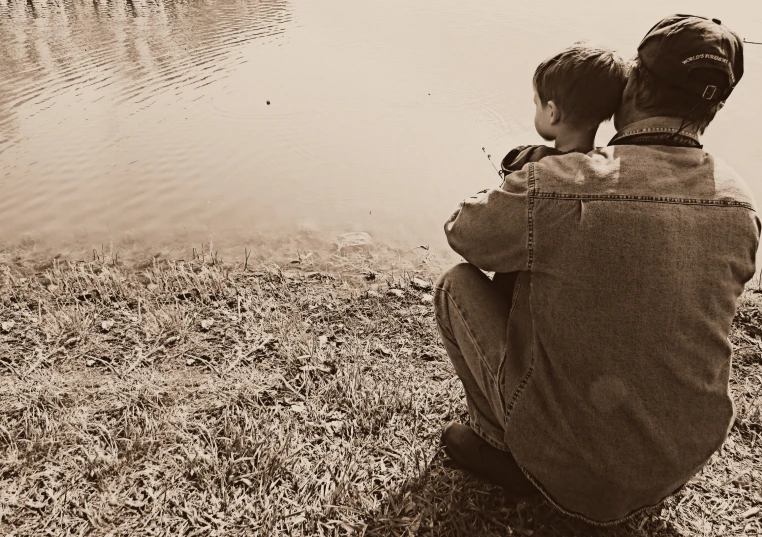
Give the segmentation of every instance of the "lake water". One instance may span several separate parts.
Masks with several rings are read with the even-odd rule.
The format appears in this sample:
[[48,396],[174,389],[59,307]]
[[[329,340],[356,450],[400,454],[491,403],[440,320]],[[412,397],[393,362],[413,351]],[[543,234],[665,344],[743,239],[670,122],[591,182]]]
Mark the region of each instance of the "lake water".
[[[762,42],[762,3],[650,0],[626,3],[592,0],[582,2],[422,0],[199,0],[0,0],[0,231],[5,242],[28,236],[43,241],[84,240],[95,245],[130,237],[142,240],[243,241],[251,234],[287,234],[301,228],[328,235],[363,230],[379,241],[404,247],[420,244],[445,245],[441,225],[459,200],[499,181],[482,148],[497,159],[515,144],[540,142],[533,129],[531,74],[540,60],[577,40],[586,39],[610,45],[629,58],[643,35],[662,16],[681,11],[718,17],[748,40]],[[705,146],[740,172],[762,202],[762,145],[754,134],[761,119],[762,45],[747,45],[745,78],[705,136]],[[614,128],[607,124],[599,134],[598,145],[605,145]]]

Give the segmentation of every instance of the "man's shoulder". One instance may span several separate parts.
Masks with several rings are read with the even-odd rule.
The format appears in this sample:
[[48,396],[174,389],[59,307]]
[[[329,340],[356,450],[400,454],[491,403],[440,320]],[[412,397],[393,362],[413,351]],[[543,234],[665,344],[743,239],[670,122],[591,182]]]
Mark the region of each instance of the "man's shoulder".
[[588,153],[573,152],[550,155],[533,164],[532,173],[537,189],[544,191],[586,191],[595,190],[596,186],[609,185],[621,175],[621,158],[607,147],[596,149]]
[[616,145],[596,149],[587,154],[573,153],[547,157],[533,164],[534,193],[566,194],[576,196],[629,197],[663,199],[735,202],[751,206],[755,203],[748,187],[735,171],[722,160],[701,149],[651,145]]
[[756,210],[756,201],[747,183],[730,165],[720,158],[712,157],[714,165],[714,169],[715,187],[718,199],[727,199],[736,201],[746,203]]

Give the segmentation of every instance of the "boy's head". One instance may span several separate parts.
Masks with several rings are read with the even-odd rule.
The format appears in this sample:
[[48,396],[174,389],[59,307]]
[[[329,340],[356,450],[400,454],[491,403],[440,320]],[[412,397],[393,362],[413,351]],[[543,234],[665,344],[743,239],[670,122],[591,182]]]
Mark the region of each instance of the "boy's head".
[[620,105],[622,94],[627,82],[628,72],[627,64],[612,51],[581,44],[575,44],[541,63],[534,72],[533,83],[535,94],[534,98],[536,107],[535,126],[539,134],[546,140],[555,140],[562,126],[588,131],[596,129],[600,123],[611,118]]

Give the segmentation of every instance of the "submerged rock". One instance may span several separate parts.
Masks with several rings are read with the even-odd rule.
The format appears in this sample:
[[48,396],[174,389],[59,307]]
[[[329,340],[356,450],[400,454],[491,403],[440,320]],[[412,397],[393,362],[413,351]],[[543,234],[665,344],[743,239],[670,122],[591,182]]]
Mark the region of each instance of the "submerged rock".
[[374,242],[371,236],[365,232],[350,232],[339,235],[336,239],[335,242],[338,248],[339,252],[344,249],[353,248],[360,248],[373,246]]

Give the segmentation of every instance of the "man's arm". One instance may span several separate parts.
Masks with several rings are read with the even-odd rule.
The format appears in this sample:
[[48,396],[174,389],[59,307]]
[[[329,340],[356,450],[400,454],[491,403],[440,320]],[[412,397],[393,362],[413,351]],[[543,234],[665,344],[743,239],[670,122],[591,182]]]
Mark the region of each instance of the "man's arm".
[[485,271],[508,272],[527,270],[529,263],[527,173],[525,169],[507,175],[501,188],[491,188],[463,201],[445,224],[445,233],[451,248],[470,263]]

